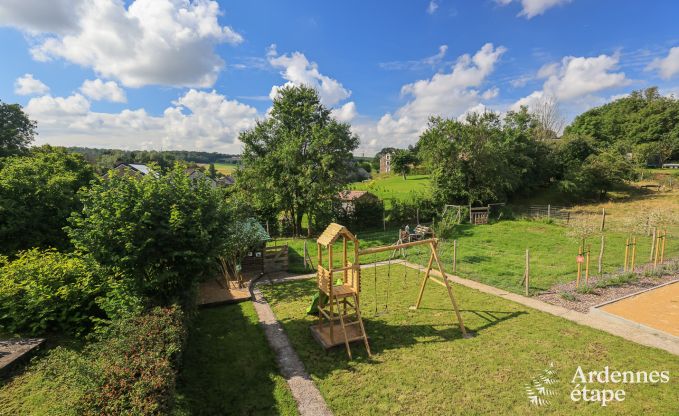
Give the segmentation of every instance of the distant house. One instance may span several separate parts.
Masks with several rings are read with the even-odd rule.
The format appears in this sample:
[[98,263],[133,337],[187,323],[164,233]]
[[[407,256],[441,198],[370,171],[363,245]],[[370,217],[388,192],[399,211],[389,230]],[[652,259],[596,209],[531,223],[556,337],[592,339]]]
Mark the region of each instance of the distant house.
[[221,177],[217,178],[216,182],[218,186],[223,187],[227,187],[231,186],[235,184],[235,180],[232,175],[228,175]]
[[[147,166],[143,164],[129,164],[121,163],[116,166],[112,169],[116,174],[121,175],[129,175],[139,177],[145,176],[150,173],[151,173],[151,169]],[[104,178],[108,178],[108,171],[104,176]]]
[[392,154],[390,153],[385,153],[387,154],[383,154],[380,158],[380,173],[389,173],[391,172],[391,168]]
[[193,182],[201,180],[206,182],[211,188],[217,187],[217,182],[213,179],[208,176],[200,170],[195,168],[189,168],[185,170],[185,173]]
[[368,191],[348,190],[338,192],[338,198],[341,204],[342,209],[346,212],[349,213],[353,212],[355,208],[357,202],[362,201],[377,201],[378,197]]

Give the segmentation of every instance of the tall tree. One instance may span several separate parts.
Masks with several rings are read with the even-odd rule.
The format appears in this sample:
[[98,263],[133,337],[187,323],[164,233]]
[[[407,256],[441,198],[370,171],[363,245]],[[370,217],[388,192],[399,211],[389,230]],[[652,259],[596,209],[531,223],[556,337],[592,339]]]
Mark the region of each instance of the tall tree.
[[0,157],[17,154],[25,153],[29,146],[32,142],[36,133],[37,124],[34,120],[30,120],[19,104],[7,104],[0,101]]
[[237,183],[241,190],[250,194],[256,205],[273,206],[287,213],[292,222],[294,234],[299,234],[303,217],[307,213],[310,227],[332,204],[333,199],[343,184],[352,158],[352,152],[359,144],[358,136],[352,135],[349,124],[339,122],[332,118],[330,110],[321,104],[317,93],[314,89],[304,86],[287,86],[279,91],[267,119],[258,122],[253,129],[241,133],[239,139],[244,145],[241,169],[237,172],[238,178]]
[[410,173],[411,168],[411,164],[415,163],[415,158],[413,154],[410,150],[398,149],[392,153],[391,168],[396,173],[402,175],[405,181],[407,179],[406,175]]

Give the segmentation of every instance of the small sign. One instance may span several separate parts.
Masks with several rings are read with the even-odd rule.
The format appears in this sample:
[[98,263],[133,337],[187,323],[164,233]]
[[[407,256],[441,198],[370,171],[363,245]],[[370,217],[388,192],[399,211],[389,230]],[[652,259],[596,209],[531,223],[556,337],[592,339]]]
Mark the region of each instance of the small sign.
[[576,259],[577,261],[577,263],[584,263],[584,256],[580,255],[578,255]]

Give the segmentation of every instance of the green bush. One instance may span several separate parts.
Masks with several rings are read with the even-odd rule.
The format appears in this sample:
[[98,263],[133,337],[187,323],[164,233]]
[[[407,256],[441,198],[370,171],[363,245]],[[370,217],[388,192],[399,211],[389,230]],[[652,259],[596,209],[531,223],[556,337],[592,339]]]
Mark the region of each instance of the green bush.
[[432,222],[437,215],[437,205],[432,198],[413,197],[410,201],[404,201],[394,200],[389,214],[389,220],[403,226],[407,224],[417,225],[417,220],[419,215],[419,221],[421,224]]
[[157,308],[144,315],[117,320],[110,325],[107,331],[99,335],[81,351],[57,347],[27,371],[0,390],[0,413],[15,414],[102,415],[157,415],[170,413],[175,394],[176,368],[185,339],[182,312],[176,307],[162,309]]
[[92,317],[102,316],[102,312],[95,301],[102,293],[101,269],[91,257],[75,253],[65,254],[52,249],[44,250],[33,249],[19,253],[19,257],[12,261],[5,257],[0,257],[0,331],[30,335],[42,334],[48,331],[61,331],[73,334],[79,334],[90,328],[93,322]]
[[358,230],[363,230],[382,226],[384,217],[384,205],[382,201],[376,198],[364,198],[356,201],[349,210],[342,209],[342,207],[338,207],[336,221],[345,225],[351,229]]
[[67,228],[68,234],[76,248],[91,255],[102,265],[109,268],[117,267],[122,274],[132,279],[134,292],[160,305],[167,305],[177,301],[184,303],[195,283],[212,272],[216,257],[222,253],[223,244],[231,222],[231,216],[219,189],[213,189],[204,181],[193,181],[185,175],[182,165],[177,165],[165,174],[157,172],[141,177],[111,174],[106,180],[95,184],[80,194],[83,205],[82,212],[75,212],[69,219],[71,226]]
[[63,149],[44,146],[32,149],[28,155],[4,158],[0,163],[0,253],[11,255],[17,251],[37,247],[47,248],[54,247],[62,249],[70,246],[63,228],[67,225],[67,219],[72,211],[79,211],[81,206],[76,193],[81,187],[85,186],[94,178],[93,169],[80,155],[72,154]]

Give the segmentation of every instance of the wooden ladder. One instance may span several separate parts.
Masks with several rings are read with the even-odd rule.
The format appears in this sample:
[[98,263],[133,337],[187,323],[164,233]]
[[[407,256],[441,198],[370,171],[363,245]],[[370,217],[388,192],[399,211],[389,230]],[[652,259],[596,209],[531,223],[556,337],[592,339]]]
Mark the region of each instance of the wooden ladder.
[[[360,307],[357,294],[353,291],[349,294],[343,294],[340,296],[334,296],[329,300],[330,312],[329,316],[330,332],[331,341],[334,342],[333,323],[339,321],[342,330],[342,334],[340,334],[343,338],[348,356],[352,360],[352,355],[350,346],[350,342],[361,340],[363,341],[369,357],[371,356],[371,352],[367,336],[360,312]],[[358,327],[359,335],[350,337],[346,329],[354,326]],[[332,306],[337,307],[337,316],[336,318]]]

